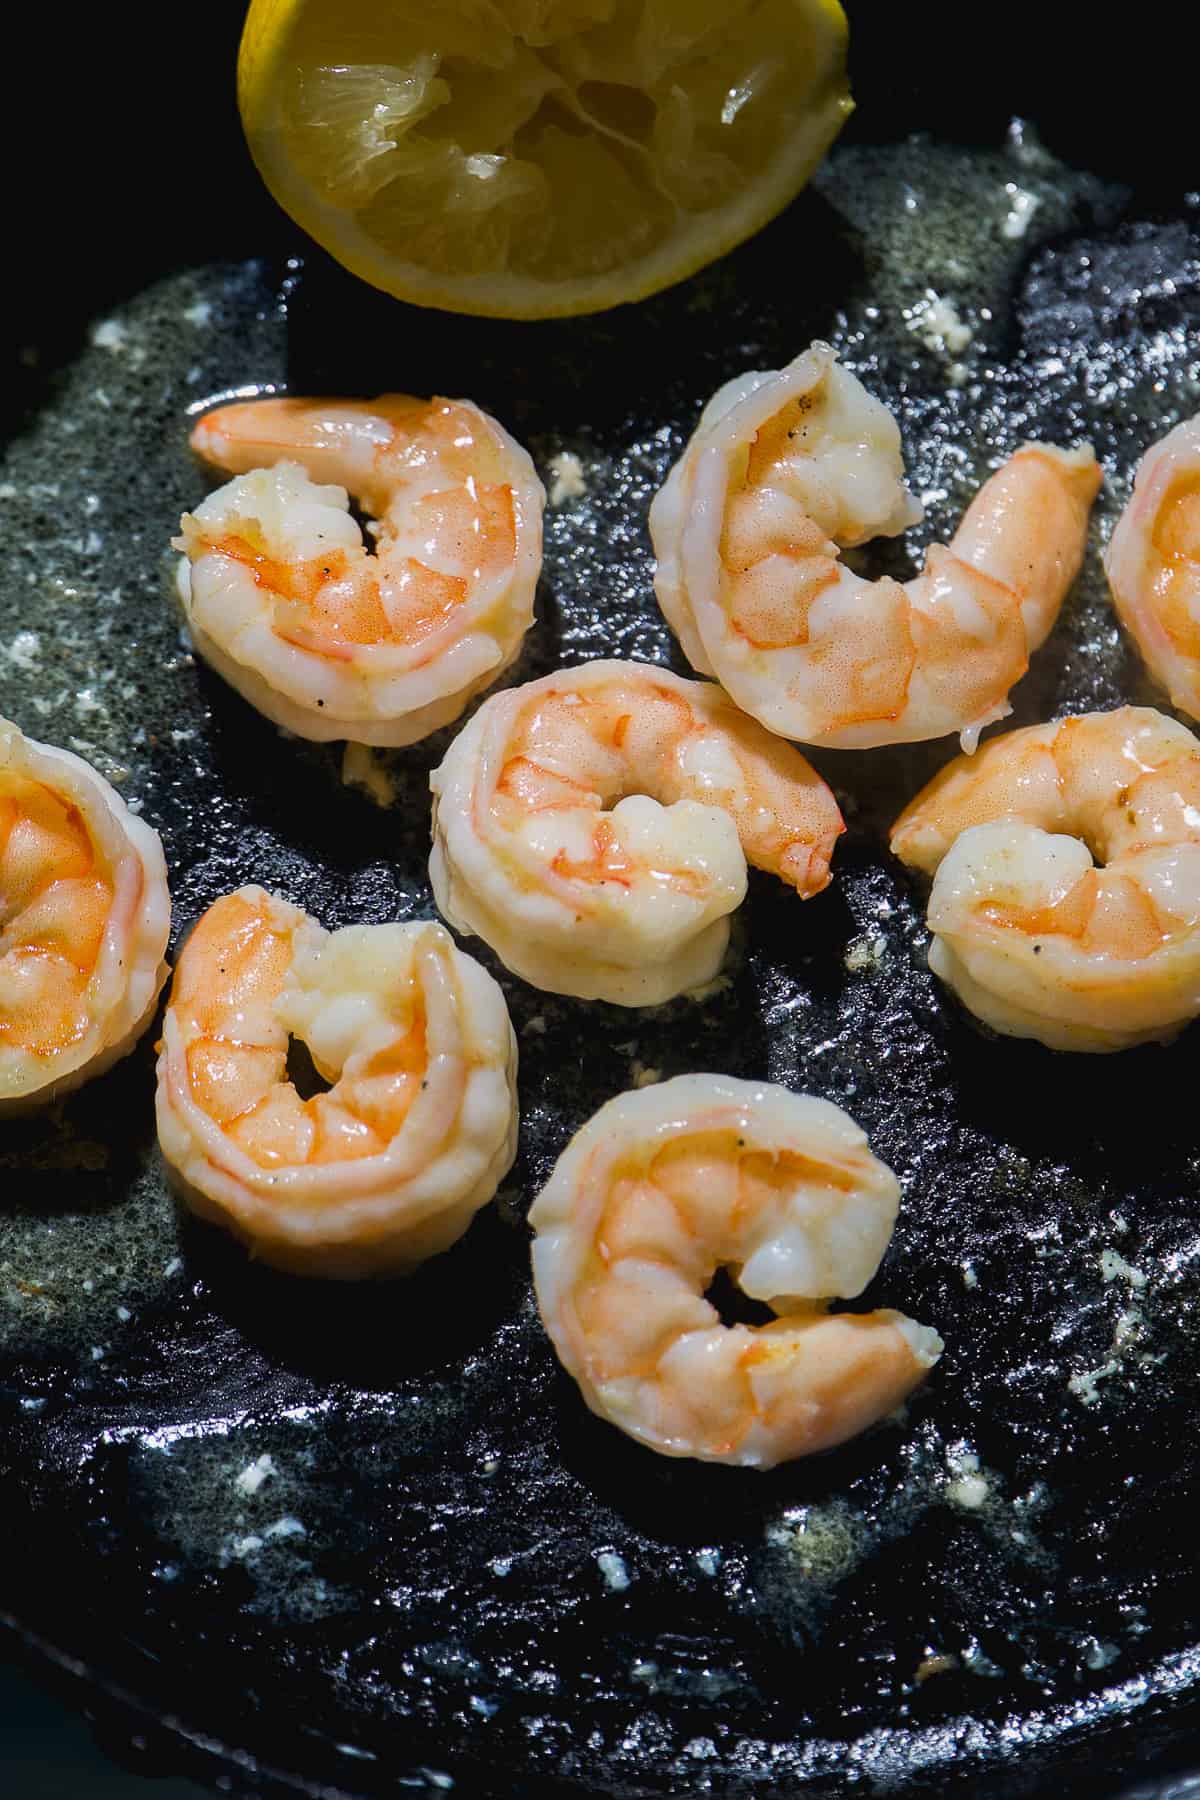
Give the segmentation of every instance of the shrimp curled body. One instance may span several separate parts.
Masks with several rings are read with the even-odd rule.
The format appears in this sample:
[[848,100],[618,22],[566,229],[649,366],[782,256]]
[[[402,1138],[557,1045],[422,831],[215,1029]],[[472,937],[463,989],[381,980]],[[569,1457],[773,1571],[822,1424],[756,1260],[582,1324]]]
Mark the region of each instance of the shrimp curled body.
[[933,936],[929,964],[976,1016],[1001,1033],[1034,1038],[1054,1049],[1113,1051],[1148,1040],[1166,1041],[1200,1012],[1200,744],[1182,725],[1150,709],[1127,707],[1013,731],[989,742],[972,758],[958,757],[915,798],[893,827],[892,850],[907,864],[934,876],[927,917]]
[[1164,685],[1174,706],[1200,720],[1200,414],[1171,431],[1145,454],[1136,472],[1133,493],[1115,528],[1104,561],[1119,616],[1133,637],[1152,674]]
[[[190,441],[202,458],[235,477],[180,521],[178,589],[197,651],[266,717],[312,740],[348,739],[375,745],[409,745],[456,718],[470,698],[514,660],[530,623],[541,558],[542,488],[528,455],[495,421],[469,402],[387,395],[371,403],[276,398],[225,406],[200,419]],[[349,509],[349,493],[375,521],[376,548],[368,552]]]
[[[900,1192],[892,1172],[871,1154],[863,1131],[836,1105],[769,1085],[700,1073],[624,1094],[606,1104],[572,1139],[532,1209],[534,1279],[541,1315],[558,1354],[591,1410],[659,1453],[762,1468],[839,1444],[892,1411],[925,1375],[943,1350],[939,1335],[894,1311],[827,1314],[828,1296],[857,1296],[873,1277],[892,1234]],[[730,1270],[741,1289],[779,1315],[764,1326],[724,1325],[704,1293],[720,1267]]]
[[899,433],[894,419],[837,360],[829,346],[817,343],[778,373],[750,373],[719,389],[650,510],[658,600],[693,667],[720,680],[738,705],[785,738],[838,748],[861,748],[960,734],[964,749],[973,749],[982,727],[1010,712],[1007,695],[1048,633],[1082,560],[1089,512],[1101,478],[1092,450],[1025,444],[990,478],[974,498],[949,546],[931,546],[921,575],[903,584],[889,578],[869,582],[849,569],[839,553],[879,535],[895,535],[921,519],[921,508],[905,486]]
[[[401,1273],[459,1238],[512,1164],[516,1138],[516,1046],[503,997],[493,980],[434,923],[356,926],[329,933],[295,906],[250,885],[218,899],[197,922],[180,956],[165,1018],[158,1072],[157,1113],[160,1144],[185,1204],[245,1242],[260,1259],[290,1272],[350,1278]],[[291,1036],[307,1044],[314,1066],[333,1087],[303,1100],[286,1075]]]
[[16,1112],[45,1103],[99,1074],[131,1050],[151,1020],[167,971],[164,955],[170,926],[170,902],[164,856],[158,835],[130,811],[109,783],[76,755],[26,739],[16,726],[0,718],[0,1112]]
[[713,978],[725,953],[731,914],[746,893],[746,861],[773,872],[807,898],[827,886],[833,844],[844,827],[833,795],[800,754],[739,712],[719,688],[634,662],[597,661],[495,695],[480,707],[433,774],[434,844],[429,870],[438,907],[456,929],[481,936],[511,970],[541,989],[630,1006],[655,1005]]

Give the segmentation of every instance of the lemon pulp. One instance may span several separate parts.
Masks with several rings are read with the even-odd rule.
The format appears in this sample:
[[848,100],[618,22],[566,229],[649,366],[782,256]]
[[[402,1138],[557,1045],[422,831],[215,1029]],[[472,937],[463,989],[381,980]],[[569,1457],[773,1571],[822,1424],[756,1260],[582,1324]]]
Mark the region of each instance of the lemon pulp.
[[525,316],[583,311],[641,296],[682,277],[758,228],[800,188],[851,110],[844,77],[846,23],[836,0],[405,0],[334,5],[331,0],[252,0],[239,63],[240,101],[251,149],[269,186],[291,215],[357,274],[404,298],[470,311]]

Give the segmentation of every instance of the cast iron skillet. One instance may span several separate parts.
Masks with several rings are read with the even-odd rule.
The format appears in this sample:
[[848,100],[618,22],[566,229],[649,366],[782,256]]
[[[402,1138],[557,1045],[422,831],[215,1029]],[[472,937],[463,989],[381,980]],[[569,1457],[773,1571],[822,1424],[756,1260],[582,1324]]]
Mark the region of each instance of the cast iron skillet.
[[[820,759],[851,820],[832,891],[805,908],[771,881],[754,881],[723,993],[644,1016],[556,1001],[503,977],[521,1043],[523,1130],[514,1176],[462,1245],[405,1285],[342,1292],[266,1275],[212,1234],[176,1225],[153,1146],[150,1045],[53,1115],[0,1133],[2,1604],[9,1629],[97,1714],[109,1739],[243,1794],[759,1794],[1112,1792],[1135,1773],[1187,1765],[1200,1716],[1194,1539],[1198,1147],[1184,1091],[1196,1044],[1079,1060],[978,1034],[926,972],[920,895],[882,848],[887,822],[951,747]],[[1097,554],[1145,443],[1199,401],[1200,236],[1182,24],[1147,14],[1104,41],[1090,9],[854,9],[857,121],[820,180],[778,223],[709,274],[635,310],[549,327],[486,325],[400,309],[351,281],[292,232],[263,196],[238,137],[230,79],[239,8],[167,19],[137,56],[105,13],[49,45],[40,19],[23,19],[9,67],[38,129],[20,140],[21,169],[59,143],[70,187],[14,184],[9,285],[19,287],[0,536],[0,706],[36,735],[85,743],[164,834],[180,933],[218,892],[249,878],[277,887],[330,923],[426,915],[427,774],[446,738],[394,758],[389,810],[341,784],[339,753],[286,741],[182,653],[166,593],[166,539],[204,483],[183,449],[189,409],[230,386],[286,380],[295,391],[469,392],[546,459],[573,447],[587,466],[590,494],[548,515],[546,577],[522,678],[605,652],[680,663],[650,595],[645,506],[711,389],[744,366],[775,367],[815,335],[830,337],[898,411],[931,536],[945,535],[990,459],[1027,435],[1092,438],[1111,475],[1080,589],[1016,699],[1016,722],[1153,694],[1109,614]],[[903,1419],[834,1455],[764,1477],[656,1459],[589,1416],[554,1362],[530,1303],[524,1210],[570,1133],[637,1065],[769,1076],[847,1104],[907,1185],[902,1224],[871,1295],[942,1329],[946,1358]],[[961,387],[904,317],[929,285],[951,293],[976,331]],[[1002,237],[1006,181],[1042,198],[1025,239]],[[1034,120],[1053,159],[1005,135],[1014,114]],[[905,567],[897,546],[870,566]]]

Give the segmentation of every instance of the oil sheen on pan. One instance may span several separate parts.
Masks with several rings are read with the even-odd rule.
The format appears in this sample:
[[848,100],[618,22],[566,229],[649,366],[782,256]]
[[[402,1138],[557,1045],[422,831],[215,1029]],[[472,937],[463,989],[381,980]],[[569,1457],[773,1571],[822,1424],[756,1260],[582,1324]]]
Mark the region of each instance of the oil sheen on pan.
[[[982,1035],[937,988],[927,968],[922,893],[884,848],[893,817],[956,747],[813,754],[848,819],[833,887],[802,910],[780,885],[755,877],[717,992],[642,1014],[555,998],[527,987],[471,943],[504,988],[520,1044],[523,1117],[517,1165],[464,1240],[402,1288],[308,1293],[173,1213],[153,1137],[152,1043],[50,1115],[6,1125],[0,1149],[0,1467],[22,1510],[4,1558],[8,1610],[145,1710],[171,1716],[174,1754],[212,1771],[199,1738],[262,1762],[218,1765],[253,1792],[601,1792],[611,1796],[841,1791],[857,1782],[909,1793],[1041,1791],[1083,1743],[1112,1770],[1174,1741],[1200,1688],[1193,1573],[1200,1149],[1171,1083],[1189,1068],[1189,1043],[1076,1060]],[[0,469],[0,711],[90,759],[164,836],[178,933],[224,890],[258,880],[334,926],[428,917],[428,777],[448,739],[372,755],[287,739],[187,654],[169,596],[177,516],[205,491],[185,444],[190,418],[217,395],[246,391],[468,393],[530,447],[550,494],[538,617],[511,681],[604,654],[684,666],[653,600],[646,509],[711,391],[744,367],[776,368],[818,335],[896,412],[926,523],[905,543],[869,547],[858,566],[905,575],[925,541],[945,539],[980,480],[1024,438],[1092,442],[1107,471],[1083,573],[1051,638],[1014,694],[1014,723],[1156,697],[1110,608],[1099,556],[1145,447],[1200,404],[1200,212],[1131,217],[1123,190],[1068,171],[1017,128],[992,152],[928,144],[841,147],[790,215],[731,258],[637,313],[519,335],[431,319],[398,335],[387,303],[319,263],[239,262],[169,275],[94,320],[78,356],[47,383]],[[766,1476],[659,1460],[588,1414],[557,1364],[531,1304],[525,1211],[570,1135],[606,1098],[637,1083],[708,1067],[820,1094],[852,1112],[906,1188],[898,1231],[864,1306],[900,1306],[939,1329],[948,1348],[932,1380],[874,1436]],[[796,230],[819,232],[829,252],[811,281],[780,299],[774,277]]]

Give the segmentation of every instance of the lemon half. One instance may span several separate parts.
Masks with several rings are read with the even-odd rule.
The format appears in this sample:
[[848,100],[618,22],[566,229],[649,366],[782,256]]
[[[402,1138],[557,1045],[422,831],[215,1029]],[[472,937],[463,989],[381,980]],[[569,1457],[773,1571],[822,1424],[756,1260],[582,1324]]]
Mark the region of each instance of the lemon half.
[[239,104],[252,154],[273,196],[302,227],[353,273],[403,300],[481,315],[536,318],[592,311],[635,300],[680,280],[759,229],[801,189],[852,109],[845,78],[846,20],[835,0],[251,0],[238,59]]

